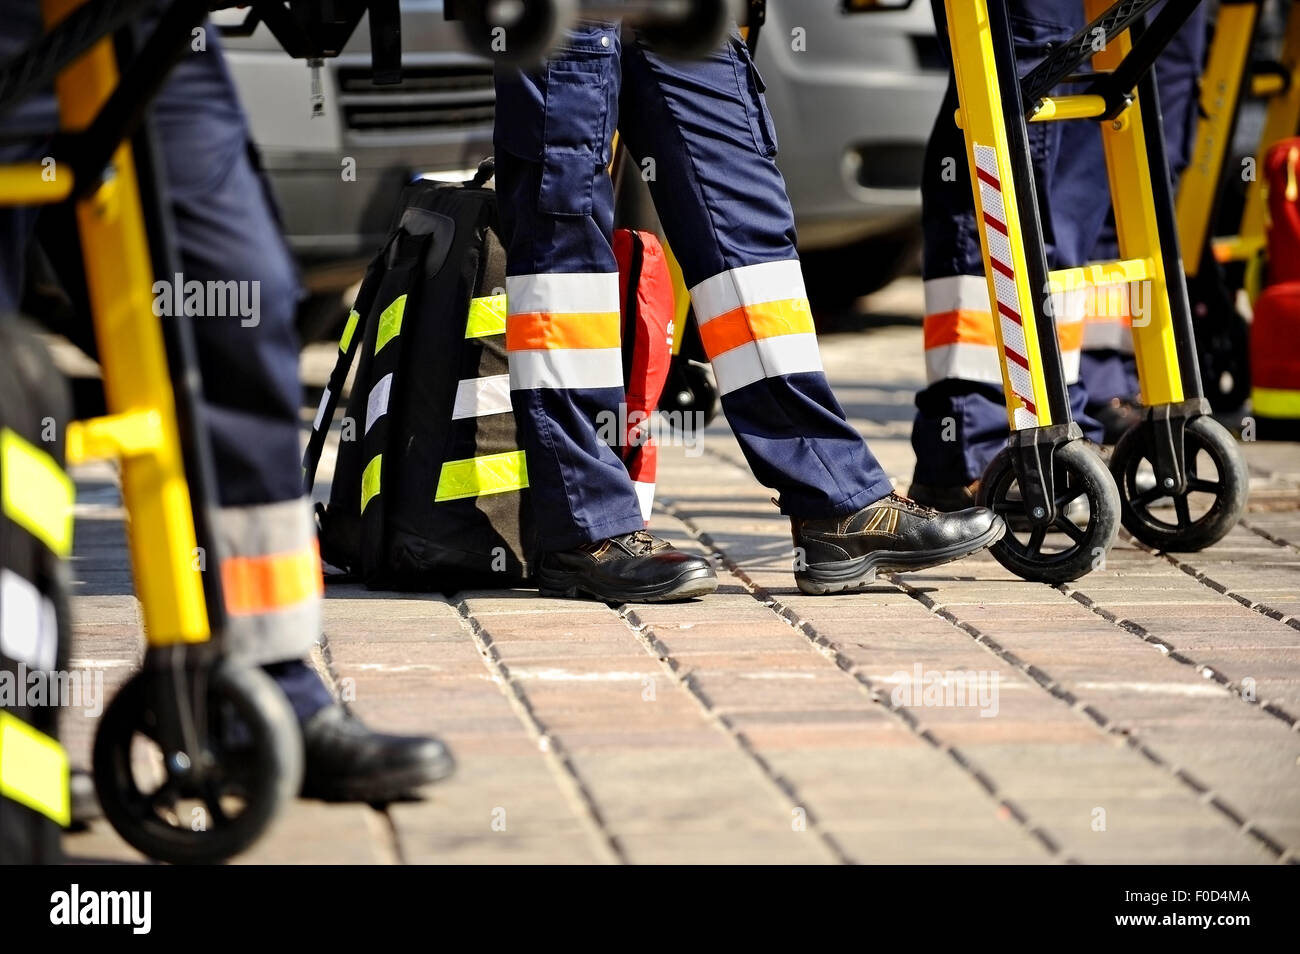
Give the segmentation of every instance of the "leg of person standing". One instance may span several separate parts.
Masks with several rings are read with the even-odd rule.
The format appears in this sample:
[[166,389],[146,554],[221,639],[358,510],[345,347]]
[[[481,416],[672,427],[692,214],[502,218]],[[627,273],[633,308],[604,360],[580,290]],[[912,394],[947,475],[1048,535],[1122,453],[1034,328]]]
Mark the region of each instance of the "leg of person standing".
[[[918,459],[910,492],[920,502],[946,510],[968,506],[975,498],[977,480],[1009,436],[999,359],[963,135],[953,119],[959,102],[952,75],[928,145],[923,174],[924,271],[926,306],[924,341],[928,386],[917,395],[912,441]],[[1080,187],[1093,192],[1090,206],[1056,200],[1065,123],[1034,123],[1028,131],[1049,268],[1083,265],[1104,219],[1106,187],[1104,165],[1098,165]],[[1012,0],[1011,21],[1020,72],[1023,76],[1054,45],[1068,38],[1084,24],[1082,0]],[[1054,302],[1060,347],[1074,416],[1090,439],[1101,438],[1100,426],[1084,414],[1088,396],[1078,377],[1083,329],[1082,299],[1065,296]],[[932,0],[941,46],[949,54],[944,0]]]
[[[703,60],[677,61],[659,57],[639,39],[626,46],[614,25],[583,27],[540,71],[498,73],[497,151],[510,154],[497,170],[508,234],[512,385],[528,441],[530,475],[541,510],[551,509],[545,547],[587,537],[585,552],[605,579],[617,578],[623,565],[656,576],[655,562],[677,552],[641,532],[646,551],[624,557],[620,540],[602,540],[575,502],[598,493],[612,515],[623,515],[629,530],[640,524],[630,480],[603,461],[608,451],[595,439],[591,417],[619,401],[616,349],[606,359],[605,377],[586,378],[555,343],[610,349],[594,329],[617,318],[618,298],[601,299],[594,317],[577,308],[588,303],[550,274],[572,268],[569,249],[597,256],[575,262],[594,271],[576,287],[593,290],[615,266],[607,245],[613,217],[607,145],[620,114],[624,138],[638,164],[654,163],[651,192],[690,289],[704,340],[718,377],[725,412],[759,481],[777,490],[807,564],[795,576],[808,592],[833,592],[869,581],[878,569],[946,563],[995,542],[1004,530],[1001,521],[983,509],[943,518],[894,495],[890,482],[837,403],[823,373],[797,255],[792,212],[774,158],[776,143],[759,78],[737,34]],[[572,552],[543,556],[543,585],[548,564],[566,570],[585,593],[629,599],[630,587],[603,586]],[[550,287],[566,297],[538,299],[534,290]]]
[[[223,636],[230,655],[264,668],[284,691],[302,726],[307,755],[303,795],[332,799],[381,800],[399,797],[452,771],[451,755],[437,739],[389,736],[371,732],[340,707],[304,658],[320,635],[322,589],[314,523],[300,481],[298,342],[293,323],[299,288],[294,264],[280,232],[266,183],[255,167],[248,130],[213,27],[207,26],[207,48],[186,52],[153,104],[156,134],[175,230],[182,280],[246,289],[240,300],[255,306],[249,313],[191,316],[202,373],[203,395],[216,473],[219,510],[215,524],[229,625]],[[25,256],[37,210],[0,209],[0,234],[5,241],[0,268],[0,311],[16,311],[21,300]],[[5,158],[41,156],[57,126],[56,100],[46,91],[4,122],[5,131],[22,134],[20,146],[7,148]],[[40,4],[33,0],[0,0],[0,59],[22,49],[41,32]],[[75,270],[78,263],[62,262],[62,271]],[[65,248],[77,247],[71,235]]]

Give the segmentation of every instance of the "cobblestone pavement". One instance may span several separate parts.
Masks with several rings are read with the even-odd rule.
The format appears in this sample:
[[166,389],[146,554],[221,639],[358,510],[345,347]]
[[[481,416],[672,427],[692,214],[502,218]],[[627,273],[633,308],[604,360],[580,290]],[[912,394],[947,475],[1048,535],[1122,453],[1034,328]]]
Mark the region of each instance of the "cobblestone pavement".
[[[734,862],[1152,862],[1269,863],[1300,860],[1300,446],[1243,444],[1252,474],[1252,503],[1240,527],[1210,552],[1166,557],[1123,535],[1104,567],[1068,587],[1021,582],[986,555],[932,571],[894,575],[854,594],[806,598],[792,585],[789,526],[748,472],[726,424],[717,422],[700,447],[663,450],[657,530],[678,545],[716,558],[723,585],[714,597],[686,604],[628,607],[543,599],[528,591],[466,592],[450,599],[330,587],[317,664],[363,719],[392,730],[437,731],[455,748],[460,771],[423,800],[378,809],[300,802],[240,861],[301,863]],[[905,283],[877,301],[868,330],[824,338],[824,359],[846,409],[902,490],[911,475],[910,404],[923,372],[914,288]],[[110,692],[140,659],[138,627],[111,473],[80,473],[74,659],[105,670]],[[65,840],[70,856],[84,860],[139,859],[102,822]],[[946,683],[986,694],[907,693],[917,674],[967,673]],[[70,714],[65,727],[74,762],[86,764],[93,720]],[[309,382],[332,357],[324,347],[306,355]]]

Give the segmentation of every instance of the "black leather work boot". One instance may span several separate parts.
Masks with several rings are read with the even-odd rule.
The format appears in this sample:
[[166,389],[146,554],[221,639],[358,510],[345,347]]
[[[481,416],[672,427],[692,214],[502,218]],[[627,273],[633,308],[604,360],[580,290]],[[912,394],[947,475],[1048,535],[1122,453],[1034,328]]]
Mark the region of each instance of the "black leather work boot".
[[399,736],[372,731],[338,704],[332,704],[322,709],[301,725],[306,762],[301,797],[335,802],[346,801],[381,803],[412,797],[424,785],[444,779],[453,772],[455,764],[450,752],[440,740],[427,736]]
[[948,514],[927,508],[894,493],[853,514],[836,518],[804,519],[791,517],[795,548],[802,550],[801,560],[796,563],[795,581],[803,592],[815,595],[835,593],[873,582],[878,572],[924,569],[954,561],[993,545],[1007,530],[1002,519],[986,508],[971,508]]
[[573,550],[545,552],[540,559],[538,583],[542,595],[571,597],[586,596],[610,603],[675,601],[706,595],[715,591],[718,583],[713,567],[707,559],[680,551],[646,531],[642,530],[586,544]]

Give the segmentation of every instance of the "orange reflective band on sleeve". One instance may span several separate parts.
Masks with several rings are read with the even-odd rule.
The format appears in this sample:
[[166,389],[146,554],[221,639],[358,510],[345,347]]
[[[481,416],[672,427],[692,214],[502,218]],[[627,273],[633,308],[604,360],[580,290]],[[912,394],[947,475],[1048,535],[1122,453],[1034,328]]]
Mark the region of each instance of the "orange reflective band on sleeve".
[[712,358],[752,341],[796,334],[814,333],[815,329],[810,308],[805,298],[775,301],[740,307],[700,324],[699,329],[706,353]]
[[996,347],[996,338],[991,315],[988,311],[980,311],[960,309],[926,316],[923,327],[924,347],[930,349],[955,344],[974,344]]
[[530,313],[510,314],[507,319],[506,342],[508,351],[579,349],[618,349],[621,344],[621,315],[617,312],[599,312],[595,313]]
[[222,562],[222,586],[227,609],[233,616],[271,612],[289,607],[322,594],[323,588],[318,542],[314,538],[309,547],[299,551],[261,556],[228,558]]

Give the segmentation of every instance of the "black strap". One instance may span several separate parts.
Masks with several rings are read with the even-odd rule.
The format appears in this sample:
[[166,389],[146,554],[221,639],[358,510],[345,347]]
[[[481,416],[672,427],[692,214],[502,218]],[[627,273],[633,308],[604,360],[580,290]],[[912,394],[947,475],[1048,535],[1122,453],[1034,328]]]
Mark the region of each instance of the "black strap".
[[346,348],[341,350],[328,382],[323,406],[318,413],[318,423],[313,427],[304,455],[302,465],[305,494],[310,497],[313,489],[320,458],[349,373],[365,336],[366,325],[380,281],[385,273],[382,264],[384,252],[369,268],[352,310],[358,315]]

